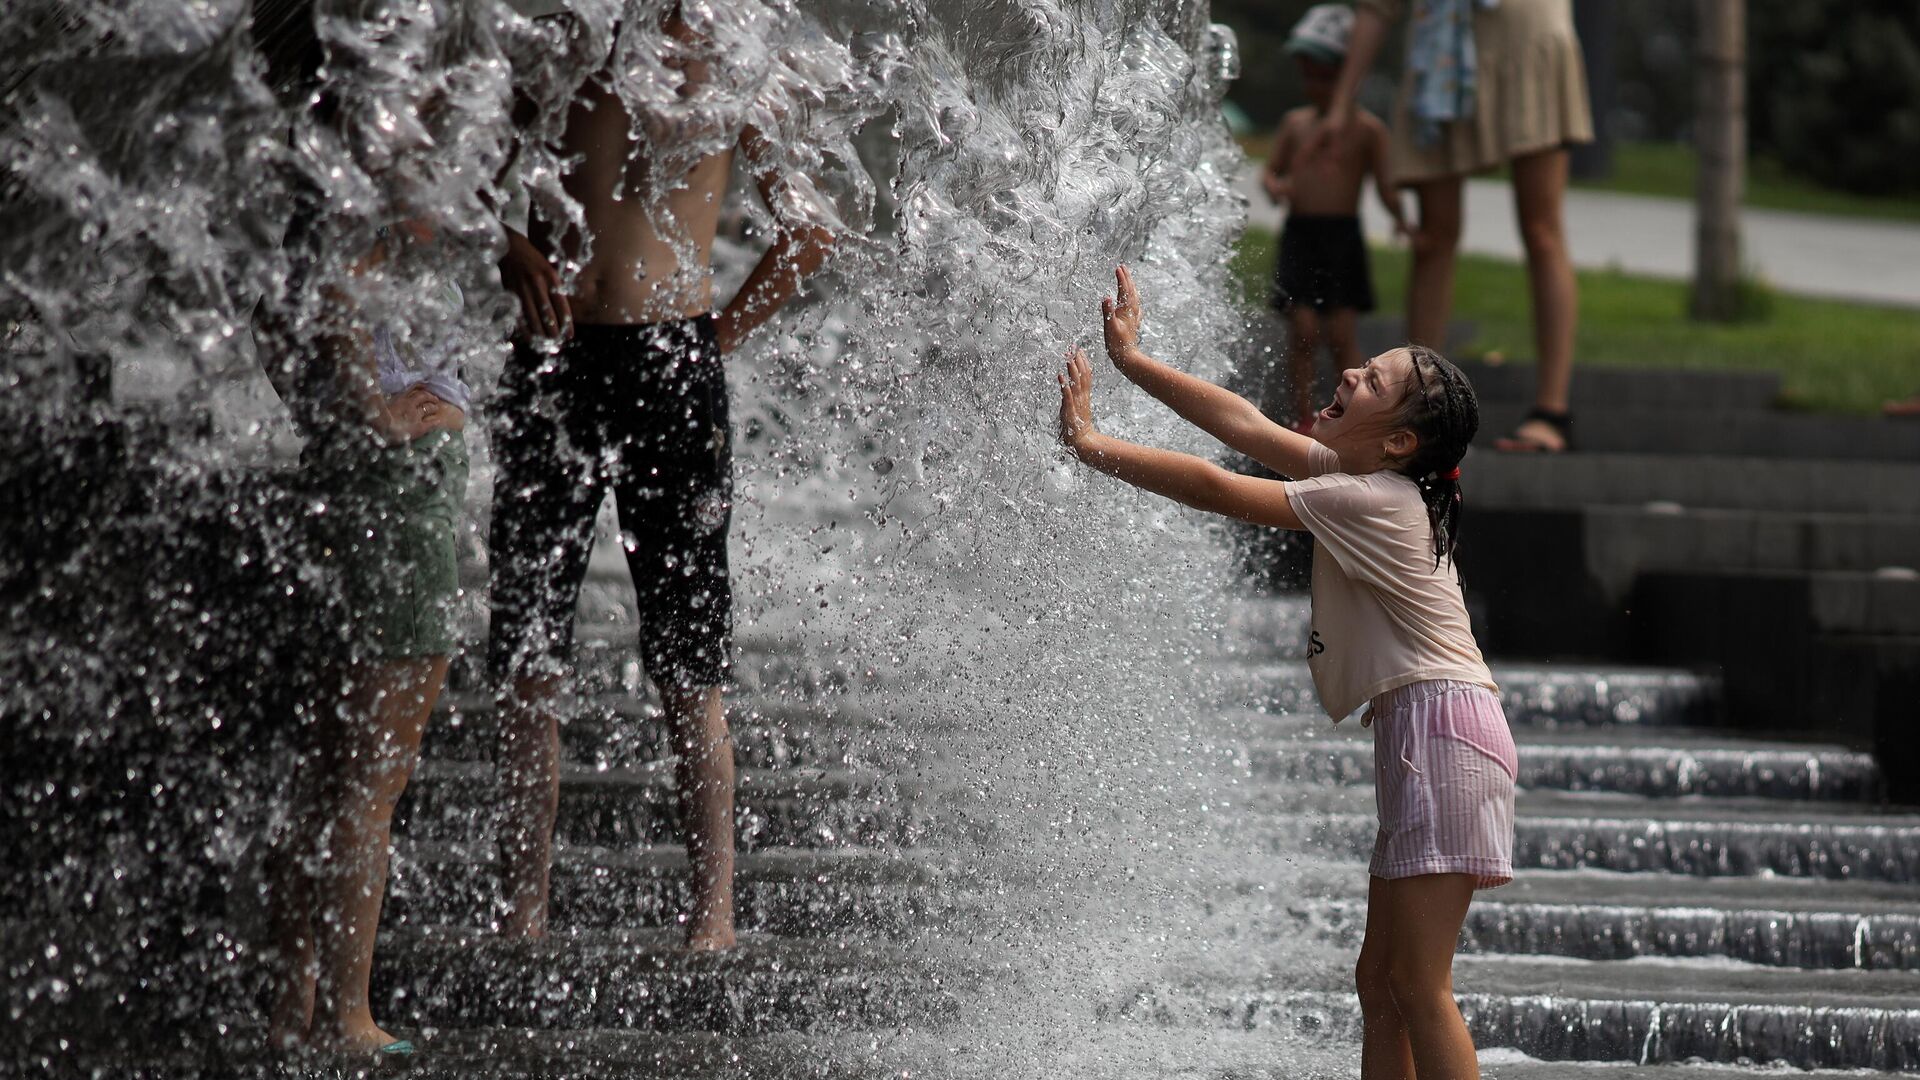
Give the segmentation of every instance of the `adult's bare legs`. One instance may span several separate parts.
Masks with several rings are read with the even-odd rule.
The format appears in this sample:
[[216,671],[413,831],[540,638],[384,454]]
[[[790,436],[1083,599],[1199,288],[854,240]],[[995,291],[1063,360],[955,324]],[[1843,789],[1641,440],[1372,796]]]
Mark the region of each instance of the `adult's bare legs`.
[[514,679],[497,700],[499,747],[499,775],[505,807],[499,840],[503,891],[508,906],[500,930],[507,937],[534,938],[545,936],[548,926],[552,840],[558,808],[560,749],[558,723],[559,678],[551,676]]
[[1407,301],[1407,337],[1410,342],[1442,351],[1453,308],[1456,262],[1462,227],[1463,178],[1449,177],[1418,182],[1413,185],[1419,210],[1418,241],[1412,248]]
[[735,946],[733,905],[735,761],[720,688],[662,688],[663,704],[676,755],[676,778],[682,805],[686,847],[692,871],[692,905],[687,914],[687,946],[696,950],[720,950]]
[[[1315,414],[1316,365],[1320,336],[1320,322],[1318,314],[1309,306],[1295,301],[1286,314],[1288,328],[1287,367],[1292,396],[1292,411],[1287,420],[1296,424],[1306,421]],[[1270,370],[1268,387],[1263,402],[1270,416],[1280,420],[1280,395]]]
[[[1453,996],[1450,965],[1474,890],[1474,877],[1464,874],[1433,874],[1393,880],[1371,878],[1366,937],[1356,975],[1366,1029],[1363,1045],[1363,1080],[1398,1080],[1415,1076],[1422,1080],[1477,1080],[1479,1075],[1474,1045]],[[1375,1024],[1381,1025],[1376,1043]]]
[[328,1050],[375,1050],[394,1040],[373,1021],[368,998],[373,953],[389,864],[392,814],[418,760],[420,740],[447,673],[446,656],[358,664],[349,671],[338,713],[316,717],[317,746],[296,781],[296,831],[276,859],[274,905],[282,965],[269,1028],[275,1046],[302,1044]]
[[[1516,158],[1511,163],[1516,214],[1527,259],[1537,358],[1536,408],[1558,414],[1568,411],[1578,310],[1578,292],[1564,228],[1564,195],[1568,178],[1568,153],[1560,148]],[[1501,440],[1502,449],[1564,449],[1565,442],[1557,428],[1536,419],[1520,426],[1512,440]]]

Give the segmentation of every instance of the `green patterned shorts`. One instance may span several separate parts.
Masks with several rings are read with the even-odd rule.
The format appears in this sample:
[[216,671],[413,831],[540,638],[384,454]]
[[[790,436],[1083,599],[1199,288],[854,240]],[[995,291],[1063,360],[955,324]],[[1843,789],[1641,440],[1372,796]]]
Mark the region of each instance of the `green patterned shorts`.
[[455,645],[454,620],[459,593],[457,534],[468,482],[469,458],[463,433],[435,430],[405,446],[388,448],[358,460],[356,469],[331,469],[333,500],[326,517],[324,556],[338,574],[356,658],[391,659],[449,655]]

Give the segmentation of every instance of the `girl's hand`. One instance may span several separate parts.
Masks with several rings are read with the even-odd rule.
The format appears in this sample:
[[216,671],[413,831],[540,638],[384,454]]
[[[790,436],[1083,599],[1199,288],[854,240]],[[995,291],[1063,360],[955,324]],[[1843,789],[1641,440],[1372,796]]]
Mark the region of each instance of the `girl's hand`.
[[385,399],[380,406],[380,413],[374,420],[375,432],[389,445],[405,445],[434,430],[460,431],[464,429],[464,411],[438,397],[422,385]]
[[1102,298],[1105,347],[1109,358],[1117,367],[1123,366],[1130,352],[1137,349],[1142,319],[1141,300],[1129,270],[1124,265],[1116,267],[1117,300],[1113,297]]
[[1094,426],[1090,403],[1091,365],[1083,351],[1077,347],[1068,351],[1065,371],[1057,377],[1061,390],[1060,423],[1060,436],[1062,443],[1078,455],[1089,438],[1097,433]]

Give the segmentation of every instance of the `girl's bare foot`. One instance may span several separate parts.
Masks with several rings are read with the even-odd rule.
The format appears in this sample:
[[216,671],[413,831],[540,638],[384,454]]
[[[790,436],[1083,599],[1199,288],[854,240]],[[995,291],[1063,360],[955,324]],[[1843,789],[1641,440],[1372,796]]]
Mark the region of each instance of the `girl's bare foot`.
[[499,933],[502,938],[522,940],[538,940],[547,936],[547,924],[545,904],[507,905],[498,922]]
[[307,1041],[308,1048],[319,1053],[343,1056],[371,1056],[379,1054],[401,1041],[375,1024],[369,1023],[323,1036],[315,1035]]
[[737,946],[736,934],[730,919],[697,919],[690,925],[686,942],[687,950],[696,952],[729,950]]
[[1920,395],[1915,395],[1907,398],[1891,400],[1885,403],[1883,407],[1883,414],[1890,417],[1896,417],[1907,418],[1920,417]]

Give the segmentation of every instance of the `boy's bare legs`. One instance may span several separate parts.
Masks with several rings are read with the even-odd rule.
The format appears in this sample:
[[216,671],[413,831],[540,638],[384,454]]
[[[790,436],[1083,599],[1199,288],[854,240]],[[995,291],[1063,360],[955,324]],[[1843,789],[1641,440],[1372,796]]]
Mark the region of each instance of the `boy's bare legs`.
[[1363,367],[1368,359],[1361,354],[1357,339],[1358,312],[1350,307],[1328,311],[1323,317],[1324,336],[1339,371]]
[[662,687],[663,705],[677,757],[676,778],[681,799],[687,850],[692,872],[692,904],[687,916],[687,947],[696,950],[722,950],[736,945],[733,912],[735,761],[720,688]]
[[497,701],[499,749],[498,770],[505,806],[499,841],[504,896],[509,906],[500,929],[506,937],[537,938],[547,933],[553,832],[558,809],[560,750],[558,723],[559,679],[555,675],[515,679]]
[[1454,1000],[1450,967],[1474,889],[1474,877],[1466,874],[1432,874],[1393,880],[1370,878],[1367,933],[1355,976],[1364,1018],[1362,1080],[1479,1080],[1477,1058],[1470,1034]]
[[[1571,263],[1564,227],[1563,200],[1568,177],[1568,153],[1561,148],[1513,159],[1511,165],[1519,230],[1526,250],[1538,365],[1535,406],[1556,415],[1568,411],[1578,310],[1577,282]],[[1566,443],[1557,428],[1536,419],[1521,425],[1512,441],[1548,449],[1563,449]]]
[[1444,350],[1447,325],[1453,308],[1456,263],[1462,223],[1462,177],[1448,177],[1413,184],[1419,208],[1419,242],[1413,248],[1407,300],[1407,336],[1411,343]]
[[[1292,397],[1292,410],[1285,422],[1299,424],[1314,416],[1317,411],[1315,400],[1317,355],[1321,334],[1320,317],[1309,305],[1296,301],[1287,310],[1288,334],[1287,358]],[[1277,387],[1269,385],[1265,403],[1270,416],[1279,421]]]

